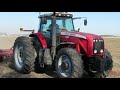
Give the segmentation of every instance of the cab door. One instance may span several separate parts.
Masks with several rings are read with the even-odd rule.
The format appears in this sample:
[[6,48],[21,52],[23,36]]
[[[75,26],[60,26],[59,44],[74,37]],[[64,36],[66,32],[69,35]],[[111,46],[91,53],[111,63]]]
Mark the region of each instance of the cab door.
[[41,24],[41,32],[44,36],[47,42],[48,47],[51,47],[52,43],[52,42],[51,39],[52,41],[52,37],[51,33],[52,35],[51,31],[52,32],[49,27],[50,27],[51,23],[51,19],[48,19],[46,24]]

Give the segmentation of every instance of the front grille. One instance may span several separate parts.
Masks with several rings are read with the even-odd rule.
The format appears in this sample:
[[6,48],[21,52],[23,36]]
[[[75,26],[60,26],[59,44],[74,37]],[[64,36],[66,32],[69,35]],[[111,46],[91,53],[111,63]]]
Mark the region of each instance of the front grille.
[[99,54],[103,53],[104,47],[104,41],[99,39],[95,39],[97,40],[93,40],[93,53],[95,54]]

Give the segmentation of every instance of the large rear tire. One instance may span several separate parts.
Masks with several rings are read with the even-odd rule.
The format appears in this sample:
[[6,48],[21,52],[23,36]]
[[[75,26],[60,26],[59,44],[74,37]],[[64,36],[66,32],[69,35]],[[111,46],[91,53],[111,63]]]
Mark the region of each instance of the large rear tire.
[[[37,55],[35,62],[35,64],[34,68],[36,73],[44,73],[46,68],[46,67],[43,62],[43,49],[41,44],[39,40],[35,37],[33,38],[33,42]],[[44,67],[41,66],[41,62],[43,66],[44,64]]]
[[59,77],[62,78],[81,78],[83,75],[83,62],[80,56],[75,49],[69,48],[63,48],[59,51],[58,51],[55,61],[55,65],[56,71]]
[[32,41],[31,43],[31,39],[28,37],[18,37],[15,41],[13,49],[13,56],[15,68],[18,72],[26,74],[30,73],[33,69],[34,70],[35,55],[35,51]]

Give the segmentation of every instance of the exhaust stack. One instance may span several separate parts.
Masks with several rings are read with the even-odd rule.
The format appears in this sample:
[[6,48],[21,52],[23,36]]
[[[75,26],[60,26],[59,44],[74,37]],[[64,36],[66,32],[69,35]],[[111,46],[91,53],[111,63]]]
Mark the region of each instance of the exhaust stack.
[[54,11],[52,18],[52,43],[51,52],[52,58],[54,61],[54,59],[56,52],[56,18],[55,13]]

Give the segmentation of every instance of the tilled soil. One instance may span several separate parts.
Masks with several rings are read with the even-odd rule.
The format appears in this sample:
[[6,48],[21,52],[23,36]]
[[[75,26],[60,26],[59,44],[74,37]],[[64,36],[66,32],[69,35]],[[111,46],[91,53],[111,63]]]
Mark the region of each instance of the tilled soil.
[[47,71],[43,73],[38,73],[34,72],[34,71],[29,74],[25,74],[17,73],[19,72],[15,71],[14,66],[12,63],[13,62],[6,62],[8,63],[4,62],[1,62],[0,65],[0,78],[56,78],[56,76],[57,78],[56,73],[51,70]]

